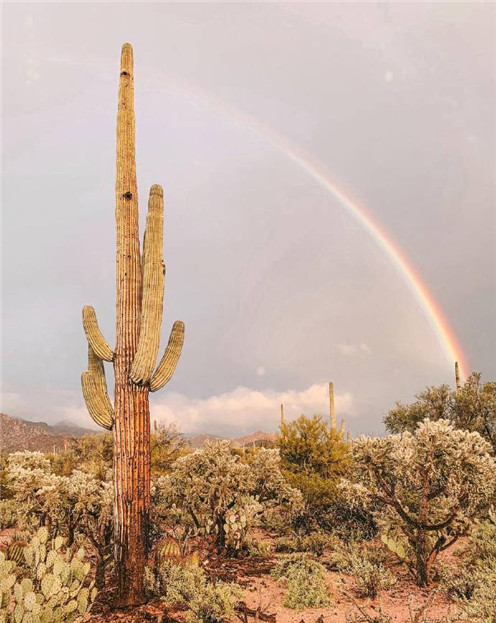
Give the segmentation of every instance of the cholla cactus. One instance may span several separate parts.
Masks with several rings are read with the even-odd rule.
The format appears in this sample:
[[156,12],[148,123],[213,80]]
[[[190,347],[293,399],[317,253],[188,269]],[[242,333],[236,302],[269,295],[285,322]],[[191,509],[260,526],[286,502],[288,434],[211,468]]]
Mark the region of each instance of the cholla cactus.
[[[110,557],[113,525],[113,487],[110,482],[102,481],[91,474],[76,469],[68,476],[60,476],[50,472],[50,463],[41,464],[38,457],[32,457],[26,452],[21,456],[13,456],[12,462],[9,457],[6,472],[6,481],[12,491],[18,519],[17,525],[31,530],[38,528],[41,524],[49,526],[52,532],[67,534],[71,546],[77,534],[84,535],[95,555],[96,561],[96,585],[100,588],[103,584],[106,565]],[[9,559],[18,561],[23,556],[18,543],[12,542],[8,552]]]
[[241,462],[239,457],[231,453],[228,441],[208,443],[205,447],[178,459],[174,464],[171,475],[161,478],[157,483],[158,487],[167,493],[168,505],[175,504],[189,515],[200,533],[214,536],[218,547],[236,546],[237,539],[231,540],[227,521],[229,511],[232,517],[236,511],[242,511],[246,506],[257,502],[250,494],[254,487],[253,475],[249,466]]
[[226,547],[237,549],[243,544],[248,530],[265,510],[281,505],[285,505],[285,512],[294,505],[301,504],[301,495],[286,484],[280,469],[279,452],[274,449],[257,449],[250,464],[244,463],[236,453],[232,452],[227,441],[206,443],[204,448],[178,459],[173,465],[170,475],[161,477],[156,483],[158,508],[163,508],[161,515],[170,524],[175,513],[182,512],[184,522],[190,521],[197,533],[212,536],[220,549]]
[[37,533],[23,549],[24,560],[17,563],[0,552],[0,557],[1,623],[80,623],[96,595],[96,589],[91,586],[83,587],[90,568],[90,563],[83,563],[84,551],[81,547],[74,555],[69,549],[65,555],[60,551],[65,539],[59,536],[50,542],[47,528],[40,528]]
[[[83,324],[88,343],[88,370],[82,374],[82,388],[89,413],[99,425],[114,432],[115,528],[115,558],[121,602],[125,604],[140,603],[144,598],[143,577],[148,537],[150,497],[150,436],[149,393],[162,388],[172,377],[181,352],[184,338],[184,325],[180,320],[174,323],[168,345],[156,369],[155,365],[159,349],[160,327],[162,318],[165,266],[162,259],[163,247],[163,190],[156,184],[150,190],[147,220],[141,257],[138,224],[138,193],[136,177],[133,54],[131,45],[126,43],[122,49],[117,124],[116,219],[117,231],[117,252],[116,347],[112,350],[100,331],[94,309],[88,305],[83,311]],[[108,396],[103,361],[113,362],[115,379],[115,400],[113,406]]]
[[[456,429],[446,420],[426,421],[421,422],[413,434],[408,432],[383,438],[360,437],[353,445],[355,466],[362,485],[354,488],[356,496],[361,496],[372,502],[377,512],[377,521],[387,535],[385,542],[390,548],[394,547],[400,556],[409,558],[416,571],[418,584],[423,587],[430,583],[432,566],[438,554],[452,545],[462,536],[470,533],[476,519],[486,512],[496,491],[496,462],[490,454],[491,446],[476,432]],[[398,543],[393,546],[393,540],[402,542],[405,546],[401,550]]]
[[12,454],[8,456],[5,477],[8,488],[16,505],[17,517],[17,526],[23,529],[35,530],[41,525],[48,525],[56,529],[60,525],[59,516],[64,511],[61,494],[63,487],[63,478],[52,473],[50,462],[42,453],[25,451]]

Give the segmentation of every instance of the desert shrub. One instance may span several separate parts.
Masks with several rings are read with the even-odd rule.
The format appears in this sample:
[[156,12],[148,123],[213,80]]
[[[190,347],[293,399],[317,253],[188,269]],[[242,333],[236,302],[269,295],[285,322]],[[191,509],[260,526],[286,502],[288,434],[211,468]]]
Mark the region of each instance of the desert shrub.
[[292,553],[300,551],[300,537],[294,536],[285,536],[278,539],[275,546],[275,551],[278,552],[288,553]]
[[496,453],[496,382],[481,383],[481,374],[473,373],[467,379],[461,388],[456,391],[447,385],[427,388],[416,396],[416,401],[409,405],[398,402],[395,407],[385,416],[384,421],[386,427],[391,433],[413,432],[421,421],[428,419],[435,421],[442,419],[448,420],[457,428],[478,432],[483,437],[491,444],[493,454]]
[[353,576],[357,584],[358,591],[362,596],[375,598],[380,591],[393,585],[396,581],[395,577],[386,566],[388,555],[382,544],[360,541],[355,542],[336,539],[333,543],[332,551],[326,558],[326,563],[330,566],[338,569]]
[[268,508],[263,514],[261,518],[261,524],[266,531],[274,534],[275,535],[286,535],[292,532],[298,513],[292,514],[281,512],[280,509],[272,509]]
[[243,542],[242,551],[251,557],[265,558],[269,557],[271,551],[271,547],[270,543],[263,541],[256,540],[248,538]]
[[7,559],[4,553],[0,552],[0,567],[1,607],[0,622],[5,623],[54,623],[58,622],[77,623],[81,621],[95,597],[97,591],[91,586],[83,587],[90,569],[90,563],[83,563],[84,551],[81,547],[77,552],[69,549],[64,555],[61,550],[64,540],[61,536],[49,541],[48,529],[40,528],[37,533],[23,549],[23,558],[17,562]]
[[310,418],[302,415],[298,419],[287,424],[282,422],[278,443],[284,474],[291,486],[301,491],[308,510],[306,517],[309,530],[325,518],[325,511],[335,498],[336,492],[336,485],[340,477],[349,474],[351,467],[351,454],[349,446],[342,438],[341,434],[331,428],[318,414]]
[[322,518],[321,522],[324,529],[331,530],[334,535],[344,540],[351,541],[370,540],[377,536],[378,532],[377,523],[374,516],[374,505],[370,503],[363,503],[363,501],[358,499],[351,506],[345,494],[343,496],[339,486],[332,501],[327,507],[325,516]]
[[50,461],[52,466],[52,472],[61,476],[70,476],[74,470],[78,470],[86,472],[101,480],[108,480],[112,469],[113,447],[113,437],[112,433],[106,432],[105,433],[84,435],[79,439],[72,443],[63,451],[48,455]]
[[0,499],[0,528],[3,529],[11,528],[17,524],[18,507],[14,499],[10,498]]
[[443,569],[441,585],[449,597],[461,602],[464,609],[471,616],[480,618],[484,623],[494,623],[496,614],[496,525],[489,521],[485,521],[478,525],[469,538],[460,564],[456,570],[449,568]]
[[317,556],[322,556],[325,550],[330,544],[332,539],[329,535],[322,532],[314,532],[307,536],[295,535],[278,539],[276,546],[276,552],[310,552]]
[[156,569],[148,567],[145,572],[145,584],[149,595],[159,597],[169,607],[183,607],[188,609],[186,620],[191,623],[220,623],[229,620],[235,613],[234,606],[241,593],[237,585],[223,582],[211,583],[204,572],[197,566],[184,566],[171,560],[164,560]]
[[188,452],[187,442],[175,424],[159,424],[155,422],[150,436],[151,458],[151,467],[152,477],[156,478],[168,472],[175,460]]
[[431,580],[431,568],[438,554],[452,545],[462,536],[469,534],[475,520],[485,513],[496,488],[495,460],[490,454],[490,445],[477,433],[456,429],[444,419],[434,422],[426,420],[420,423],[414,434],[407,433],[377,439],[362,437],[354,442],[354,456],[359,484],[349,485],[350,504],[358,497],[376,504],[376,519],[383,532],[401,541],[420,586],[427,586]]
[[382,562],[377,562],[362,552],[358,551],[353,551],[350,556],[347,567],[347,571],[355,578],[361,596],[375,598],[381,590],[388,588],[397,582],[395,576],[384,566]]
[[325,578],[326,571],[324,566],[303,554],[292,554],[279,562],[272,571],[272,576],[279,580],[283,580],[287,582],[287,589],[284,602],[285,607],[296,609],[303,609],[309,607],[325,607],[331,604]]
[[496,623],[496,570],[491,570],[493,571],[480,576],[470,601],[464,603],[463,608],[467,615],[481,623]]

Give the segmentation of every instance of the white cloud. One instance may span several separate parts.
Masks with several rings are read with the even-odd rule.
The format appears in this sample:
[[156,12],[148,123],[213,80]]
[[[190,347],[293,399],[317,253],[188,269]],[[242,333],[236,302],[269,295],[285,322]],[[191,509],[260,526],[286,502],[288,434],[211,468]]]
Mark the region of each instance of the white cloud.
[[367,344],[362,342],[358,345],[350,344],[336,344],[335,349],[338,353],[344,356],[362,355],[367,355],[371,353],[371,348]]
[[7,414],[16,409],[21,403],[21,398],[20,394],[11,392],[2,392],[0,401],[1,407],[1,411]]
[[[280,420],[280,403],[284,404],[285,421],[290,421],[303,413],[310,415],[317,413],[328,415],[328,383],[320,385],[316,384],[300,391],[290,390],[279,392],[270,389],[256,390],[241,386],[224,393],[200,399],[191,398],[179,393],[165,393],[151,396],[151,419],[159,422],[176,423],[183,433],[204,433],[233,435],[242,434],[260,429],[269,432],[274,431],[278,428]],[[3,394],[4,411],[10,415],[36,421],[42,420],[52,424],[64,421],[99,430],[87,412],[80,393],[67,390],[55,390],[50,388],[38,393],[25,396],[18,394]],[[335,396],[336,407],[338,418],[353,416],[353,401],[350,392]],[[41,411],[38,406],[41,402],[45,405]]]
[[[201,399],[192,399],[177,393],[166,394],[159,403],[152,405],[151,412],[152,419],[178,424],[184,433],[200,432],[223,433],[252,431],[258,429],[273,431],[278,427],[280,419],[280,403],[284,404],[285,417],[288,422],[302,413],[309,415],[319,412],[325,414],[328,410],[328,384],[315,384],[301,391],[290,390],[282,392],[271,390],[260,391],[240,386],[231,391],[219,395]],[[350,393],[335,396],[337,416],[352,416],[353,401]]]
[[256,373],[258,376],[262,376],[265,375],[266,371],[266,370],[264,366],[260,366],[256,369]]
[[80,391],[67,389],[55,389],[51,387],[23,394],[19,393],[5,392],[1,394],[2,411],[10,416],[17,417],[32,421],[42,421],[52,424],[64,421],[79,425],[88,428],[98,428],[87,412]]

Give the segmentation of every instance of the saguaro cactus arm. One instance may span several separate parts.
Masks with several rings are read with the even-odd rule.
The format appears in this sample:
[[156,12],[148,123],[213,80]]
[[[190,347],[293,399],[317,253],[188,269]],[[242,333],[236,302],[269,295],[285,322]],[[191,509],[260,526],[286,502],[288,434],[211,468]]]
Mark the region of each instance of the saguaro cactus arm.
[[150,191],[146,226],[143,249],[143,286],[141,324],[137,351],[132,366],[130,376],[131,380],[138,384],[145,384],[149,382],[153,374],[158,353],[160,340],[160,330],[162,318],[164,291],[164,275],[162,254],[163,246],[163,216],[164,208],[162,186],[154,185]]
[[104,361],[112,362],[114,357],[114,353],[103,336],[98,325],[95,311],[92,306],[85,306],[83,309],[83,327],[89,344],[97,356]]
[[171,378],[175,370],[178,361],[180,357],[182,348],[184,341],[184,335],[185,327],[183,321],[175,321],[170,336],[169,341],[163,356],[157,368],[150,381],[150,391],[154,392],[162,388]]
[[111,430],[113,425],[114,415],[113,408],[108,395],[103,362],[95,353],[89,344],[88,351],[88,366],[89,370],[82,373],[81,380],[83,394],[87,407],[88,411],[95,422],[104,428]]

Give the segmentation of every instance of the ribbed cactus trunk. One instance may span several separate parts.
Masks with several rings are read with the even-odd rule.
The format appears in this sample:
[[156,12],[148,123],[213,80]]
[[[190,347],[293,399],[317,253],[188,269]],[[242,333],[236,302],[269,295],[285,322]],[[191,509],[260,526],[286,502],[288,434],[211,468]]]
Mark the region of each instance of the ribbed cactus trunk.
[[150,427],[148,387],[135,385],[129,378],[137,347],[140,333],[142,282],[138,216],[138,195],[135,156],[135,132],[133,66],[133,53],[130,45],[124,45],[122,50],[117,123],[116,217],[117,233],[116,282],[117,287],[116,308],[116,344],[114,355],[115,389],[114,418],[114,453],[115,513],[115,555],[119,595],[123,603],[137,603],[143,600],[143,575],[146,559],[150,496]]
[[[117,286],[116,309],[116,347],[112,351],[100,331],[94,309],[87,305],[83,310],[83,325],[88,342],[88,369],[81,376],[83,393],[89,413],[95,422],[114,433],[115,532],[115,558],[118,586],[118,602],[127,606],[144,602],[143,574],[147,556],[150,495],[150,430],[149,393],[159,390],[171,379],[181,353],[184,337],[184,325],[180,320],[174,323],[169,341],[159,365],[155,368],[159,347],[163,305],[165,266],[163,262],[163,190],[158,184],[151,187],[142,257],[140,251],[138,219],[138,200],[135,157],[135,133],[133,67],[133,51],[129,43],[122,47],[117,124],[116,216],[117,234],[116,280]],[[103,361],[113,362],[115,377],[115,400],[113,406],[108,395]]]

